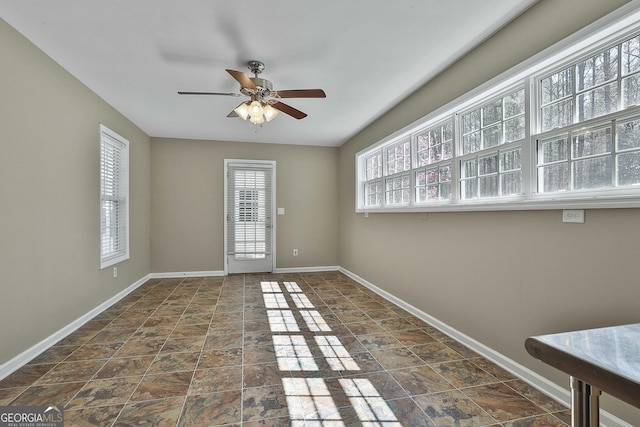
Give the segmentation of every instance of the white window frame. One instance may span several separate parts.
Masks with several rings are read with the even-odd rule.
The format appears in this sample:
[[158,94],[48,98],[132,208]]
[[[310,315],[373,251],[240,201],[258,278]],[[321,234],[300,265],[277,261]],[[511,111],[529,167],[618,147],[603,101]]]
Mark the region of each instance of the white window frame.
[[[100,194],[100,222],[100,268],[103,269],[126,260],[130,258],[129,243],[129,155],[129,141],[100,123],[100,162],[99,166]],[[108,202],[117,203],[119,214],[115,216],[115,220],[111,222],[105,206]],[[107,146],[118,153],[117,158],[105,155]],[[114,175],[114,182],[109,183],[105,179],[105,174]],[[109,194],[104,190],[108,187],[112,188]]]
[[[383,206],[384,190],[383,183],[384,169],[382,149],[371,151],[362,160],[363,164],[362,173],[363,191],[364,197],[368,200],[373,199],[378,201],[367,205],[371,206]],[[371,162],[374,157],[379,158],[375,165],[371,165]],[[375,189],[375,191],[370,191],[371,189]],[[373,170],[375,172],[368,173]]]
[[[574,124],[547,132],[540,132],[541,118],[538,95],[541,78],[565,67],[573,66],[607,48],[640,34],[640,0],[633,1],[546,50],[385,138],[356,153],[356,212],[413,212],[558,209],[640,207],[640,184],[621,188],[613,186],[609,187],[559,192],[539,192],[537,173],[538,168],[536,148],[539,140],[551,133],[579,126]],[[465,112],[481,107],[491,100],[504,95],[518,88],[524,88],[525,98],[525,136],[522,140],[505,143],[462,156],[461,117]],[[454,120],[454,156],[452,160],[452,200],[432,200],[417,202],[416,172],[437,167],[443,162],[418,167],[416,137],[421,131],[451,118]],[[461,165],[466,159],[511,150],[519,147],[521,159],[522,194],[482,198],[466,199],[461,198]],[[382,152],[384,169],[382,180],[384,193],[387,179],[400,174],[387,175],[386,150],[390,147],[407,139],[411,139],[412,166],[409,172],[411,186],[409,203],[388,205],[383,194],[381,205],[365,205],[365,181],[363,160],[377,150]],[[632,106],[588,120],[580,124],[605,123],[636,116],[640,114],[640,107]],[[615,147],[612,155],[613,169],[617,161]],[[623,96],[619,91],[619,103]]]

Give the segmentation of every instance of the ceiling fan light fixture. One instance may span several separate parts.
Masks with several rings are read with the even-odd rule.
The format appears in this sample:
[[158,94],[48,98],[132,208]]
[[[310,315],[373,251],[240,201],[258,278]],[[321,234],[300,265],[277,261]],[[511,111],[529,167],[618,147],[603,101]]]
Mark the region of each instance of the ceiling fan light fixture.
[[242,104],[235,108],[234,110],[238,116],[242,118],[243,120],[247,120],[247,119],[249,115],[249,107],[248,103],[242,103]]
[[269,122],[273,119],[278,115],[278,110],[274,108],[270,105],[266,105],[263,110],[266,121]]
[[256,124],[256,125],[264,123],[265,119],[263,115],[258,116],[254,116],[252,115],[249,120],[252,124]]
[[249,107],[249,113],[252,118],[262,116],[264,113],[264,109],[260,101],[255,100],[253,101],[252,101]]

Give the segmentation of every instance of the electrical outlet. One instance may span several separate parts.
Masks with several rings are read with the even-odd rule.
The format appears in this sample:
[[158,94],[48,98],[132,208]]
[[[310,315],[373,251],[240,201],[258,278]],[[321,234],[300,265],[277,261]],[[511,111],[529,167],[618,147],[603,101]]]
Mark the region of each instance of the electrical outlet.
[[563,222],[578,223],[584,223],[585,221],[585,217],[584,210],[579,209],[577,210],[563,210]]
[[118,274],[118,270],[117,267],[114,267],[113,270],[113,277],[116,278]]
[[298,256],[298,249],[293,249],[293,256]]

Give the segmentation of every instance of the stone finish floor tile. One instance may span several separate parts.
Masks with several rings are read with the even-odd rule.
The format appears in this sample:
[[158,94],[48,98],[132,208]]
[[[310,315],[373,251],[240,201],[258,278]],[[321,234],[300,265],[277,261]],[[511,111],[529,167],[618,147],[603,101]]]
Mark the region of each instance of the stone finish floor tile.
[[191,426],[194,427],[200,426],[205,427],[213,425],[226,425],[232,423],[240,423],[242,410],[242,394],[241,390],[236,390],[217,393],[205,394],[193,396],[189,396],[186,400],[180,419],[178,426],[183,427]]
[[415,401],[430,418],[439,426],[472,427],[490,425],[497,421],[483,410],[463,393],[457,390],[452,390],[447,392],[427,394],[415,397]]
[[212,369],[196,370],[190,386],[189,395],[198,395],[210,393],[237,390],[242,390],[242,375],[243,371],[242,366],[228,366]]
[[417,395],[454,389],[453,385],[428,366],[419,366],[406,369],[399,369],[389,372],[403,388],[412,396]]
[[141,377],[126,377],[122,378],[99,379],[88,382],[65,407],[69,409],[98,406],[106,406],[126,403],[140,382]]
[[457,360],[459,361],[448,362],[432,365],[433,369],[455,386],[458,387],[469,387],[492,383],[497,381],[494,377],[474,364],[469,360]]
[[193,371],[177,372],[162,374],[146,375],[139,384],[130,399],[133,401],[140,401],[182,396],[186,395],[193,376]]
[[508,427],[569,426],[569,410],[429,324],[379,296],[337,271],[282,274],[240,274],[223,277],[151,279],[0,382],[0,405],[59,405],[65,408],[65,426],[186,426],[303,427],[350,425]]
[[66,426],[93,426],[98,427],[107,426],[111,426],[124,406],[125,405],[117,405],[113,406],[87,407],[87,408],[64,410],[64,421]]
[[184,397],[174,398],[128,403],[123,409],[113,425],[119,427],[142,426],[175,427],[178,421],[184,402]]
[[463,392],[498,421],[501,422],[543,414],[544,410],[517,392],[506,385],[501,383],[492,384],[464,389]]

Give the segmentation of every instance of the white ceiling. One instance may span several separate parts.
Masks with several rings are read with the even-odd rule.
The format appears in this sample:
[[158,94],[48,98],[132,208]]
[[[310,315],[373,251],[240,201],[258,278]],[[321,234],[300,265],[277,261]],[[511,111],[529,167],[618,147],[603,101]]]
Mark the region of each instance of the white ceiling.
[[[28,0],[0,0],[0,16],[81,81],[151,136],[180,138],[339,146],[468,51],[533,4],[536,0],[326,0],[320,1],[280,0],[263,1],[167,0]],[[264,62],[267,67],[260,77],[272,80],[275,89],[323,88],[327,99],[287,99],[286,103],[307,113],[308,118],[296,120],[282,113],[271,122],[258,127],[237,118],[226,118],[227,114],[241,102],[241,98],[218,96],[179,96],[178,91],[238,92],[239,84],[224,70],[228,68],[250,73],[245,63],[252,58]]]

